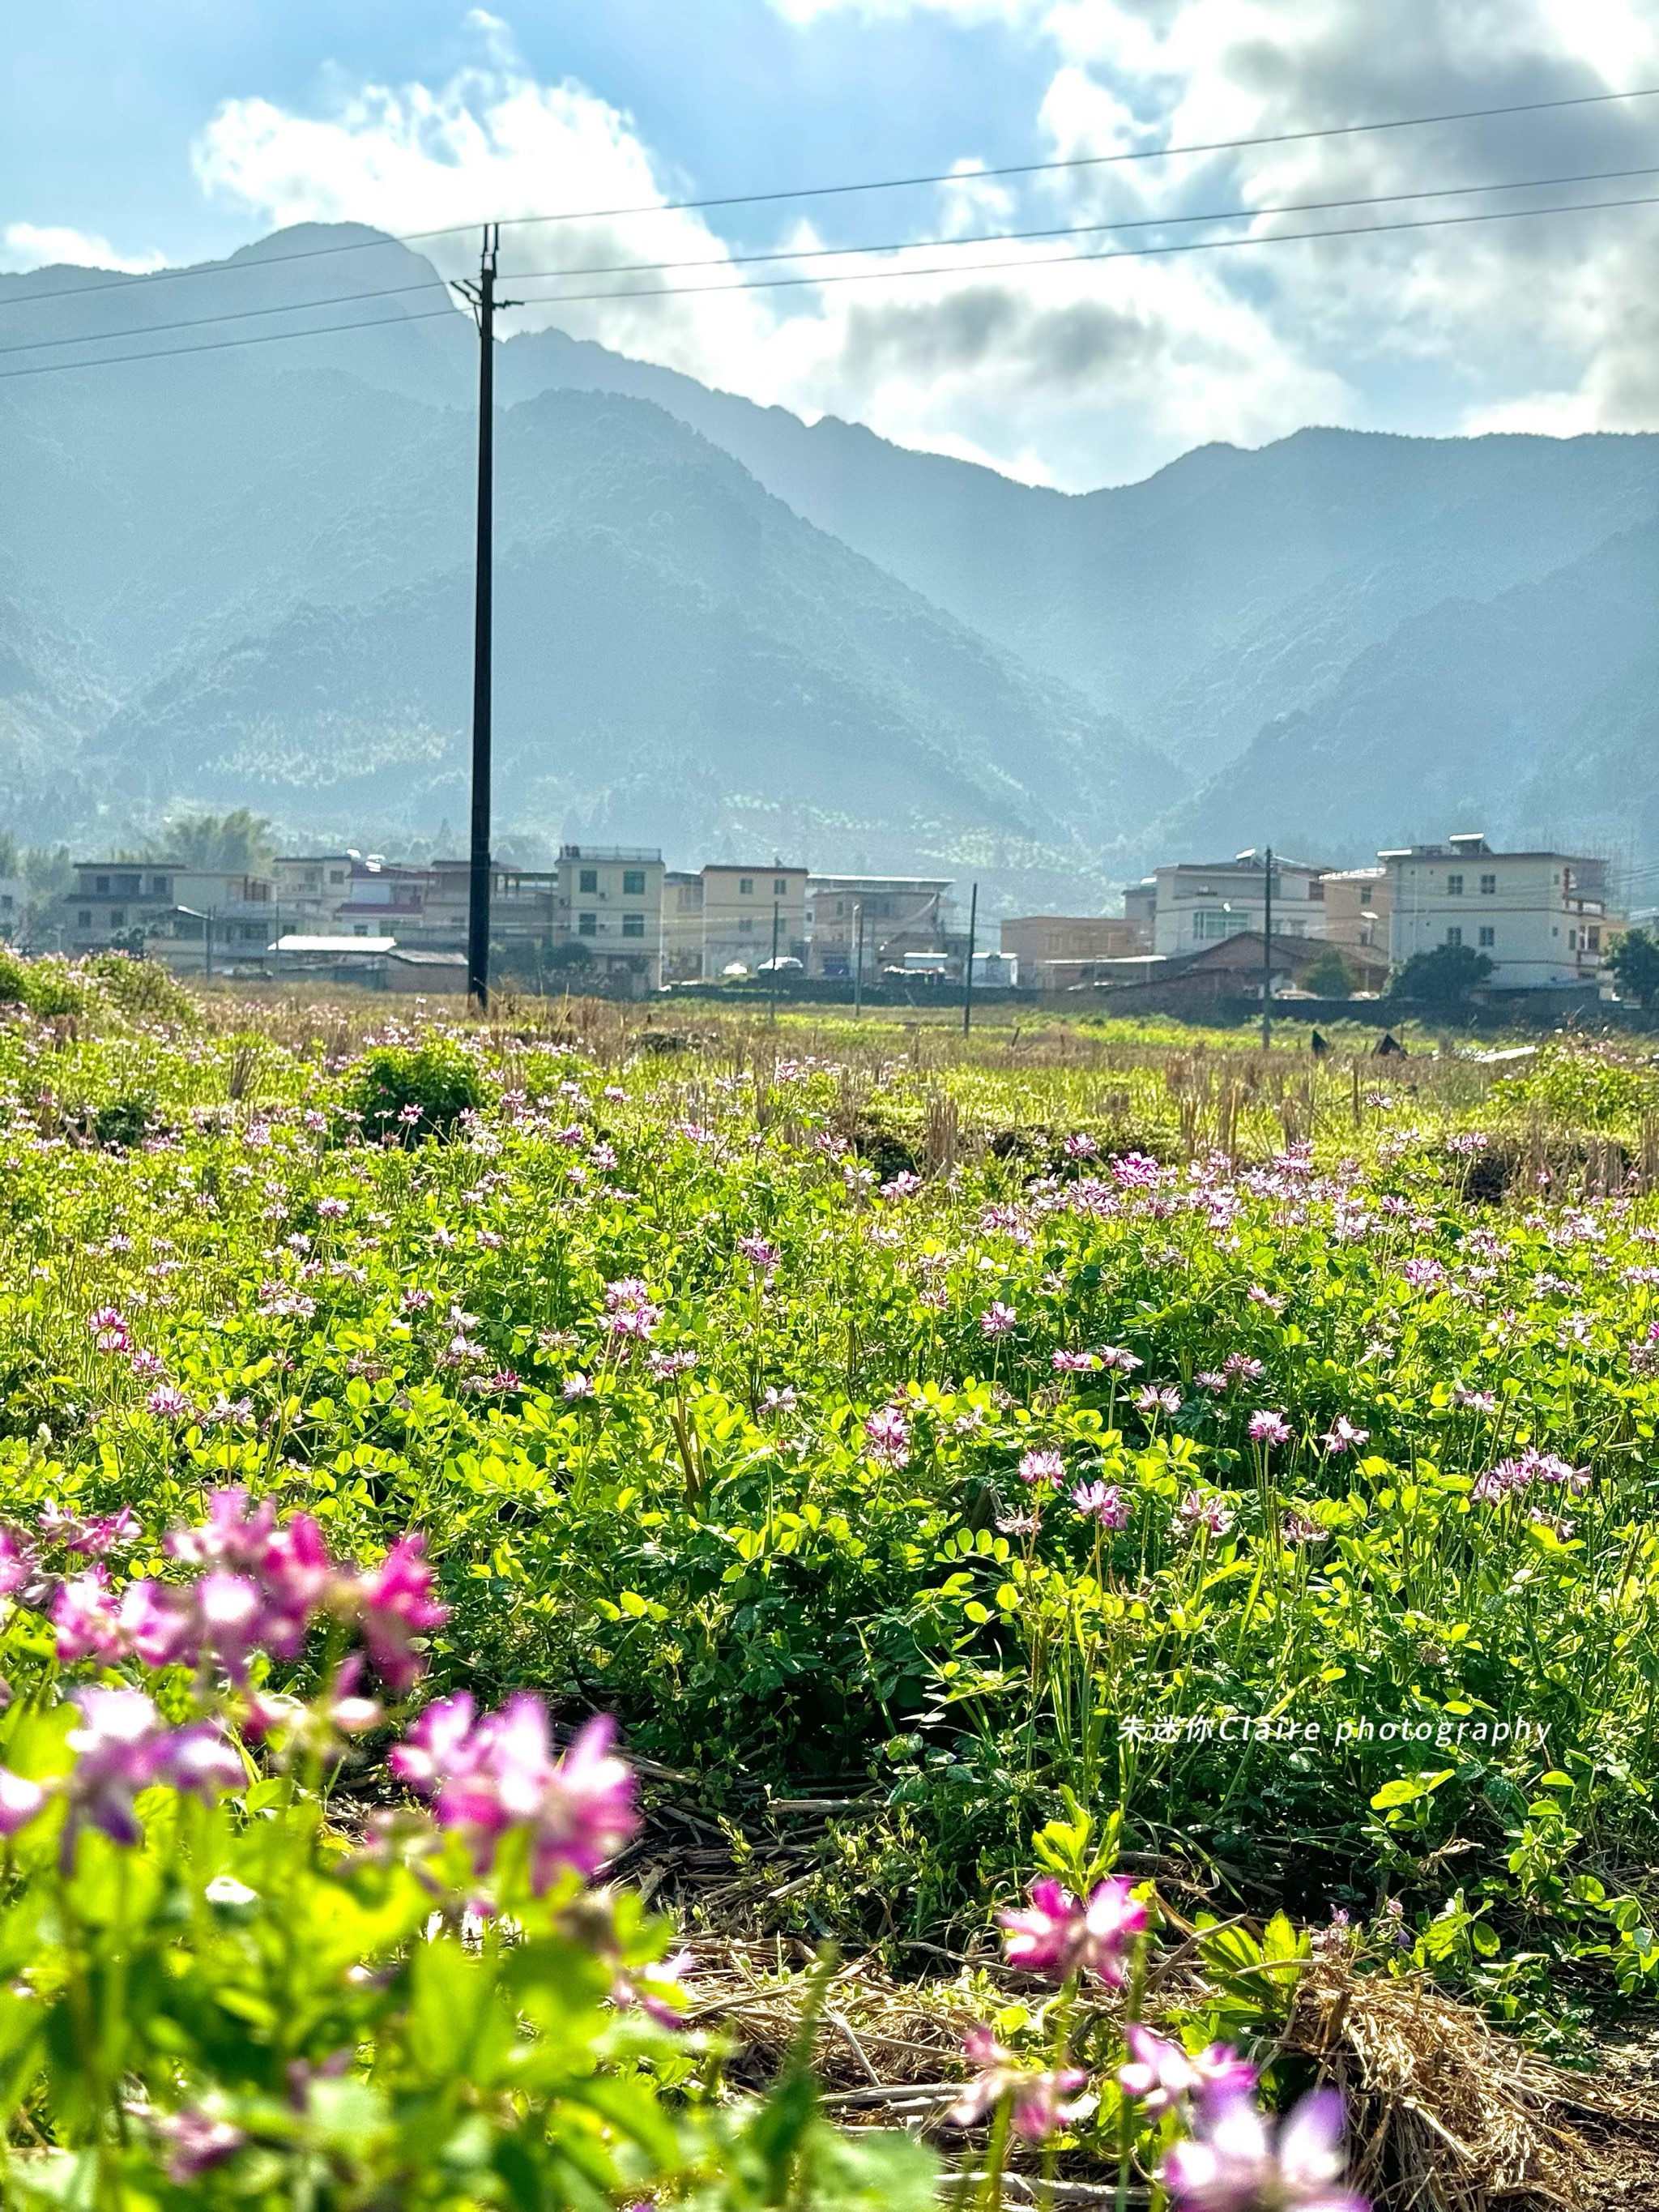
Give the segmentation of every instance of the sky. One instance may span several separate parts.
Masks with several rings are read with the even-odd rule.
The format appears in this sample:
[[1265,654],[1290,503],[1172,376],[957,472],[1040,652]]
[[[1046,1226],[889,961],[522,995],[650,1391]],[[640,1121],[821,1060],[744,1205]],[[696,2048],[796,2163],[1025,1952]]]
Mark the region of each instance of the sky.
[[[549,323],[811,418],[832,412],[896,440],[1071,490],[1134,480],[1206,441],[1258,446],[1312,422],[1432,434],[1659,428],[1659,204],[1582,210],[1589,199],[1659,200],[1659,98],[1151,159],[1162,149],[1659,86],[1659,0],[497,0],[490,11],[432,0],[0,0],[0,269],[70,261],[139,270],[210,258],[300,220],[362,220],[402,235],[499,217],[519,328]],[[1581,211],[1313,242],[1282,234],[1565,202]],[[921,175],[951,182],[697,209],[672,203]],[[462,273],[477,253],[470,234],[420,244],[445,275]],[[1228,236],[1255,241],[1219,250],[1122,258],[1127,247]],[[1388,197],[1384,205],[1278,214],[1273,210]],[[1058,161],[1073,167],[999,179],[987,170]],[[838,247],[834,259],[738,259]],[[750,286],[833,272],[857,281]]]

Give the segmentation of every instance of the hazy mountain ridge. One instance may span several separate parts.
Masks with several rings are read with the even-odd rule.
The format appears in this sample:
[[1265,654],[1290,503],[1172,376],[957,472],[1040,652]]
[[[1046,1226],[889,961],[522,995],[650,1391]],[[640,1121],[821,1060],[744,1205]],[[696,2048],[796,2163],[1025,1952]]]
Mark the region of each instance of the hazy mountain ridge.
[[[550,331],[501,347],[498,508],[503,825],[545,843],[582,826],[664,838],[682,860],[713,836],[803,851],[820,863],[988,868],[1022,901],[1071,903],[1174,851],[1296,837],[1348,859],[1449,821],[1586,823],[1586,837],[1659,840],[1659,812],[1620,803],[1647,788],[1656,630],[1642,590],[1619,583],[1659,501],[1659,437],[1440,439],[1310,429],[1257,452],[1202,447],[1139,483],[1072,496],[888,443],[859,424],[800,419]],[[462,818],[468,701],[476,339],[426,261],[372,231],[307,225],[182,281],[61,270],[0,279],[5,342],[104,331],[103,353],[201,343],[168,322],[218,314],[205,339],[365,317],[342,296],[368,280],[393,289],[371,307],[378,326],[0,384],[0,647],[4,825],[100,830],[125,807],[254,798],[300,835]],[[1580,567],[1606,552],[1604,605],[1587,605]],[[1579,629],[1599,641],[1593,666],[1575,648]]]

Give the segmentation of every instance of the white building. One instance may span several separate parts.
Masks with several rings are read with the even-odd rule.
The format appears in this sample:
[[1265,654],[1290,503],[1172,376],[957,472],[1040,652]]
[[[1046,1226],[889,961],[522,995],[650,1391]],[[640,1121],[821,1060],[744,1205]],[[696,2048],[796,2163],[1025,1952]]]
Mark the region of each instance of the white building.
[[[1252,849],[1223,863],[1167,865],[1156,870],[1152,921],[1152,951],[1165,957],[1188,954],[1238,934],[1263,933],[1266,925],[1268,887],[1264,854]],[[1274,937],[1322,937],[1324,933],[1324,867],[1273,855],[1271,887],[1272,931]],[[1145,911],[1144,888],[1135,887],[1143,896],[1136,902],[1137,915]]]
[[561,848],[558,865],[555,944],[573,943],[586,948],[593,968],[607,981],[629,981],[639,991],[660,988],[664,866],[659,850],[568,844]]
[[1500,989],[1594,987],[1607,943],[1607,866],[1601,860],[1543,851],[1496,853],[1480,832],[1452,836],[1443,844],[1427,844],[1379,853],[1391,885],[1389,956],[1394,967],[1443,945],[1464,945],[1492,960],[1491,985]]
[[702,976],[706,980],[720,977],[729,966],[741,965],[752,973],[775,955],[805,962],[807,955],[806,899],[808,872],[804,867],[788,866],[775,860],[767,864],[708,864],[702,869]]

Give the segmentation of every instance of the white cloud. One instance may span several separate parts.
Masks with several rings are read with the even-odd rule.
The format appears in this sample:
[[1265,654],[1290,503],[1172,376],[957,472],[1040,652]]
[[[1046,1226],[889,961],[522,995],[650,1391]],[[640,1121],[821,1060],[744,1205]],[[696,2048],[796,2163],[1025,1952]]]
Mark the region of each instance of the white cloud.
[[161,253],[122,254],[104,237],[65,226],[43,226],[21,222],[9,224],[0,235],[0,268],[14,272],[60,264],[86,266],[120,272],[147,273],[162,266],[165,258]]

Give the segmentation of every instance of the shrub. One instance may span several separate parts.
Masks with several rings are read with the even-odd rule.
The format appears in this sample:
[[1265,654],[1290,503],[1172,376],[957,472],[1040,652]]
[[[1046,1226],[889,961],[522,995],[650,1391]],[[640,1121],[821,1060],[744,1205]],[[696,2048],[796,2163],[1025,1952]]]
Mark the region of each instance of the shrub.
[[102,983],[109,1003],[127,1017],[185,1024],[193,1020],[195,1008],[189,994],[161,963],[128,952],[112,951],[96,954],[84,964]]
[[1460,1005],[1492,974],[1493,964],[1490,957],[1464,945],[1443,945],[1410,958],[1390,981],[1389,997],[1443,1008]]
[[158,1126],[153,1101],[140,1095],[128,1095],[100,1105],[93,1117],[93,1136],[100,1146],[126,1150],[138,1145]]
[[361,1116],[365,1132],[374,1139],[392,1133],[405,1145],[429,1136],[452,1134],[463,1113],[482,1107],[487,1093],[476,1061],[463,1048],[441,1039],[428,1038],[417,1046],[380,1046],[369,1049],[348,1082],[348,1106]]
[[27,959],[9,951],[0,951],[0,1004],[21,1005],[40,1018],[80,1014],[86,1010],[88,996],[86,985],[64,960],[46,958]]
[[1607,963],[1617,981],[1621,995],[1648,1009],[1659,1000],[1659,939],[1650,930],[1635,927],[1626,933],[1613,950]]
[[1338,946],[1326,946],[1300,978],[1303,988],[1321,996],[1344,998],[1350,996],[1353,991],[1355,978]]

